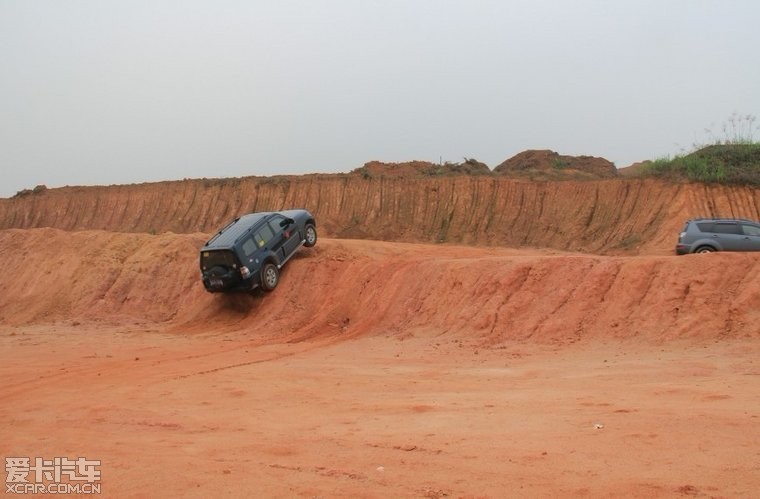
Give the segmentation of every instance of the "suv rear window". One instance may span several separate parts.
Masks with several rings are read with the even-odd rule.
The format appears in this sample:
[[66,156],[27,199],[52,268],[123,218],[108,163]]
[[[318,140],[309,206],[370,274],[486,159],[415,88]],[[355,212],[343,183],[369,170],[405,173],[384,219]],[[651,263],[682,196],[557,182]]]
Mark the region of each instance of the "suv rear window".
[[208,251],[203,251],[201,255],[201,266],[202,270],[207,270],[214,267],[219,266],[230,268],[237,268],[237,263],[234,254],[229,250],[210,250]]
[[256,244],[252,238],[247,238],[243,244],[242,245],[242,249],[246,257],[250,257],[255,252],[257,248]]

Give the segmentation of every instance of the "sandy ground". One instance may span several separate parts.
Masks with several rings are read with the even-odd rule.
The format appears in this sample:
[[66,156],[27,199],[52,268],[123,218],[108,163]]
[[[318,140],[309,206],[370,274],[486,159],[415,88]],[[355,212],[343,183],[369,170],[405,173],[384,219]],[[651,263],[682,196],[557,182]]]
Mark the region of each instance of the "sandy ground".
[[519,340],[484,350],[461,336],[421,330],[403,336],[377,334],[337,341],[270,342],[259,340],[254,332],[182,335],[148,327],[81,325],[0,326],[0,455],[37,457],[78,456],[101,460],[102,491],[105,496],[436,497],[674,497],[758,497],[760,478],[760,343],[750,340],[670,341],[658,344],[641,340],[584,341],[558,346]]

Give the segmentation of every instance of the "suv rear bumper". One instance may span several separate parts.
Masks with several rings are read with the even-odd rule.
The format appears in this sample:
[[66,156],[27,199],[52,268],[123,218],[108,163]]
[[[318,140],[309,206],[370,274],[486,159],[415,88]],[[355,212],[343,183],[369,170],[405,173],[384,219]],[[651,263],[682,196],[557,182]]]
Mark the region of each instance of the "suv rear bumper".
[[258,287],[258,282],[254,279],[242,279],[236,280],[208,278],[203,276],[202,280],[205,290],[211,293],[229,292],[243,290],[252,290]]
[[690,253],[690,246],[685,244],[677,244],[675,248],[675,251],[677,255],[682,255]]

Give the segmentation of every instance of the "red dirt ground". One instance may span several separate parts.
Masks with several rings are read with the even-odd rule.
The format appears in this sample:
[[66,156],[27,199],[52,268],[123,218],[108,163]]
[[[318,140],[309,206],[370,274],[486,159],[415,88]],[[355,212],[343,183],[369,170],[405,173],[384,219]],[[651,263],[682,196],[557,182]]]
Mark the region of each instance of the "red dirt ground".
[[295,497],[753,497],[760,486],[760,255],[745,254],[605,256],[549,250],[414,244],[322,238],[314,249],[301,251],[284,269],[280,286],[271,294],[225,296],[205,294],[199,282],[196,259],[205,236],[41,229],[0,230],[0,250],[6,271],[0,288],[0,455],[8,457],[83,457],[102,460],[102,491],[109,496],[152,497],[157,495]]

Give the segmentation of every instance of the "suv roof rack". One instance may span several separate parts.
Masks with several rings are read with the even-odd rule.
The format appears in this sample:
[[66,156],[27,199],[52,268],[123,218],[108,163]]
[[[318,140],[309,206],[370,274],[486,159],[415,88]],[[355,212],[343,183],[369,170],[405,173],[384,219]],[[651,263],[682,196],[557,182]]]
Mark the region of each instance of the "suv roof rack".
[[753,220],[744,218],[726,217],[697,217],[699,218],[694,218],[688,221],[727,221],[748,222],[756,222]]
[[240,220],[240,215],[233,220],[231,221],[221,229],[212,237],[205,243],[207,245],[217,238],[225,231],[230,227]]

